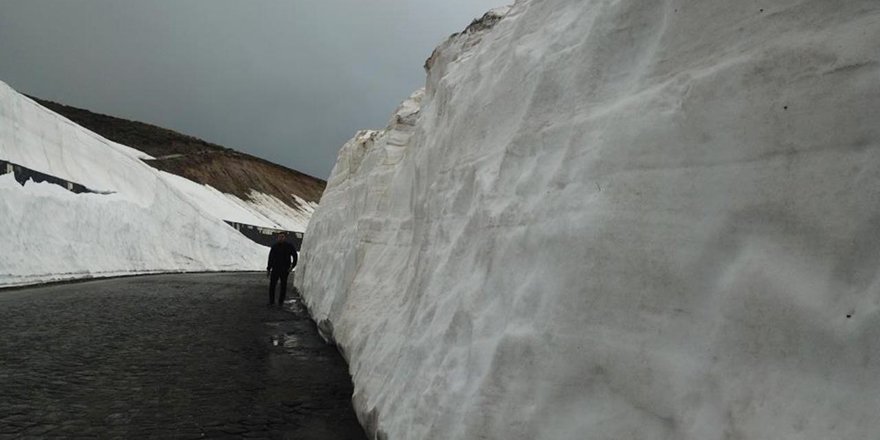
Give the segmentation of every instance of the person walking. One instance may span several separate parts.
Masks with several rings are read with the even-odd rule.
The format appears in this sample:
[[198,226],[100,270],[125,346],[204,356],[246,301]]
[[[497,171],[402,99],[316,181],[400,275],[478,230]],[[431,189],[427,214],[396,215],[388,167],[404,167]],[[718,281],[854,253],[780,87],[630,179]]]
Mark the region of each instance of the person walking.
[[267,275],[270,279],[269,292],[269,307],[275,303],[275,286],[280,280],[280,288],[278,306],[283,305],[286,297],[286,288],[288,276],[291,270],[296,266],[298,258],[295,246],[286,240],[286,235],[283,233],[279,233],[276,238],[276,243],[272,245],[269,254],[267,268]]

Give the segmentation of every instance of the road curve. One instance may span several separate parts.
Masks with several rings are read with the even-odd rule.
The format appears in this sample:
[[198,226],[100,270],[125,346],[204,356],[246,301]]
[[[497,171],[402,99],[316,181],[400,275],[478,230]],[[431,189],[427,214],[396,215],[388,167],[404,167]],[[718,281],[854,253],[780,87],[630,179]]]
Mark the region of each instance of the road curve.
[[143,276],[48,286],[0,292],[0,438],[236,438],[365,439],[351,406],[352,387],[346,364],[334,347],[323,343],[297,296],[283,310],[267,307],[267,279],[259,273],[228,273]]

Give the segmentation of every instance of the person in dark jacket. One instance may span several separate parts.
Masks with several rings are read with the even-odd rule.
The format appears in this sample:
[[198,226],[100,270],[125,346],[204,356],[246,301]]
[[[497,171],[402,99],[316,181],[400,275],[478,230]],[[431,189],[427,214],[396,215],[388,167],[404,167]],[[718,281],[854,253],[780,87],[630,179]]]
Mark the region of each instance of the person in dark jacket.
[[284,233],[277,234],[277,242],[271,247],[268,259],[267,270],[267,275],[270,279],[269,294],[269,306],[274,304],[276,284],[280,279],[279,306],[283,305],[286,295],[286,288],[288,275],[297,263],[297,253],[294,245],[286,241],[286,237]]

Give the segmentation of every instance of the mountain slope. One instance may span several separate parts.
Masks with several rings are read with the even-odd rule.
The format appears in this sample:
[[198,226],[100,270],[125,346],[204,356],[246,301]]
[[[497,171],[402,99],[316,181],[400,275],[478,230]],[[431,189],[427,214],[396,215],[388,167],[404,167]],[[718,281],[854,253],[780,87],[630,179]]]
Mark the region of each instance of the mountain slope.
[[671,440],[875,438],[880,430],[880,263],[880,3],[874,0],[781,0],[772,2],[597,0],[520,0],[506,13],[500,10],[442,44],[430,59],[426,87],[401,105],[385,130],[358,133],[342,150],[304,241],[296,284],[323,331],[337,340],[349,361],[355,387],[354,406],[370,434],[385,439],[662,439]]
[[[141,160],[145,154],[132,148],[110,141],[56,114],[0,82],[0,159],[84,186],[97,192],[77,194],[57,185],[30,181],[21,186],[11,173],[0,175],[0,239],[5,245],[0,257],[0,286],[29,284],[52,280],[169,271],[258,270],[265,265],[266,250],[227,225],[222,218],[204,209],[192,196],[210,197],[207,187],[152,168]],[[253,215],[228,197],[217,197],[220,207],[238,215]]]
[[307,202],[318,203],[326,183],[322,180],[262,159],[170,130],[141,122],[127,120],[49,101],[30,97],[43,106],[112,141],[138,149],[153,157],[148,163],[154,167],[212,187],[220,191],[249,201],[252,197],[252,191],[274,196],[293,208],[300,209],[302,204],[291,194]]

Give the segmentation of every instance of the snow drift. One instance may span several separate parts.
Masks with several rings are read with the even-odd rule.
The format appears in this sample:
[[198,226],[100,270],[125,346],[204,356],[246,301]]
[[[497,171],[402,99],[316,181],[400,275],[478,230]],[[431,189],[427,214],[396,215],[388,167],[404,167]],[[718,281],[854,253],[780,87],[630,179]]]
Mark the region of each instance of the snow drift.
[[0,259],[0,286],[17,285],[61,279],[163,271],[258,270],[263,267],[266,251],[224,223],[223,219],[248,222],[270,221],[208,187],[149,167],[140,160],[146,154],[105,139],[44,108],[0,82],[0,158],[51,175],[81,184],[103,194],[76,194],[49,183],[19,185],[10,174],[0,176],[0,235],[4,244]]
[[441,45],[428,61],[427,88],[403,103],[385,130],[362,132],[344,146],[305,239],[297,285],[326,334],[332,334],[349,359],[355,385],[355,407],[371,435],[396,439],[789,439],[873,438],[880,429],[880,160],[880,6],[875,0],[782,0],[771,2],[687,1],[520,0],[508,11],[496,10]]

